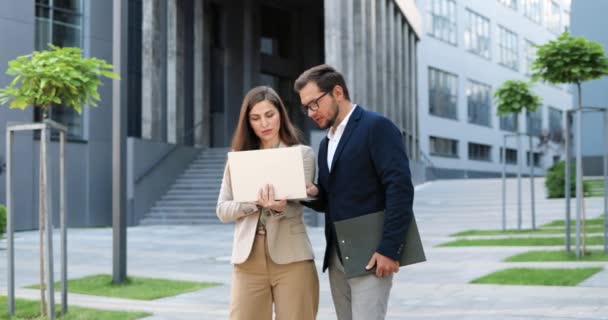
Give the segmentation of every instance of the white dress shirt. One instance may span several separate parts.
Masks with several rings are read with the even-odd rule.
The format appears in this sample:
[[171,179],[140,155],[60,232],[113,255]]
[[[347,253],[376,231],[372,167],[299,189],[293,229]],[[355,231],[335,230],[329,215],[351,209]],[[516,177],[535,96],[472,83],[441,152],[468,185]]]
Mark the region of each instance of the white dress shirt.
[[331,172],[331,167],[334,155],[336,150],[347,124],[350,117],[356,106],[357,105],[353,104],[351,110],[336,128],[333,132],[331,126],[327,133],[328,140],[327,162],[329,170]]

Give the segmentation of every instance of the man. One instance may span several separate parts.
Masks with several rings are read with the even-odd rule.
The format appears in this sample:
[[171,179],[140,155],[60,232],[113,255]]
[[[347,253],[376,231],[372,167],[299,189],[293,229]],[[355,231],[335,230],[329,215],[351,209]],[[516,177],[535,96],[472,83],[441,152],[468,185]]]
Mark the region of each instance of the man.
[[[304,72],[295,82],[294,89],[299,94],[304,111],[322,129],[328,129],[327,136],[320,144],[318,154],[319,175],[317,185],[307,185],[307,194],[317,199],[306,204],[317,211],[325,212],[325,224],[326,248],[323,266],[323,271],[329,268],[330,287],[338,319],[384,319],[391,287],[393,274],[399,271],[399,260],[403,252],[405,235],[413,216],[412,206],[414,194],[408,160],[399,130],[390,120],[374,112],[367,111],[361,106],[352,104],[343,76],[329,65],[319,65]],[[370,257],[366,269],[376,271],[365,275],[349,279],[344,275],[343,258],[340,253],[334,223],[384,210],[384,220],[381,240],[374,254]],[[363,233],[361,237],[369,236]]]

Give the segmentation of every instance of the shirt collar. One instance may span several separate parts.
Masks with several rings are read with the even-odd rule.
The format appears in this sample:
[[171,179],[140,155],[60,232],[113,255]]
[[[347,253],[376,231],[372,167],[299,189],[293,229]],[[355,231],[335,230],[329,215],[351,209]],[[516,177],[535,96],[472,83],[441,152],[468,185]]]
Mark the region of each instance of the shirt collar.
[[350,117],[357,106],[356,104],[352,104],[352,107],[350,111],[336,128],[334,132],[332,132],[331,127],[327,130],[327,135],[328,139],[332,139],[339,133],[343,132],[348,122]]

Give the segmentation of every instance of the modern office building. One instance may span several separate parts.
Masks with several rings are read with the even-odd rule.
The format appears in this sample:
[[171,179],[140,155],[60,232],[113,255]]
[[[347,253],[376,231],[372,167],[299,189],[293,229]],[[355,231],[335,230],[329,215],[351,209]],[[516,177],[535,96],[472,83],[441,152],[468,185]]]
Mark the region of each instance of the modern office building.
[[[589,1],[573,0],[572,5],[571,18],[572,22],[571,29],[572,34],[576,36],[583,36],[589,40],[597,42],[601,44],[606,52],[608,52],[608,21],[604,18],[603,13],[608,12],[608,1]],[[601,112],[591,112],[585,114],[583,118],[583,126],[582,147],[584,170],[585,175],[598,176],[603,174],[603,154],[606,152],[604,143],[605,139],[602,135],[605,125],[603,116]],[[582,106],[593,107],[608,108],[608,77],[604,77],[600,79],[584,83],[582,86]],[[578,100],[578,94],[574,90],[574,101]]]
[[[308,143],[316,147],[323,135],[299,110],[299,100],[292,90],[293,81],[303,70],[321,63],[329,63],[344,72],[354,102],[387,115],[401,128],[418,182],[422,180],[424,171],[419,163],[417,53],[422,30],[421,15],[414,0],[150,0],[128,0],[128,13],[122,22],[127,27],[122,35],[128,46],[127,59],[120,63],[129,70],[123,81],[127,87],[128,156],[127,175],[128,224],[137,224],[152,211],[161,216],[155,223],[186,216],[193,218],[184,223],[196,222],[199,215],[214,216],[213,208],[223,167],[221,158],[229,145],[244,94],[254,86],[264,84],[273,86],[285,100],[293,120],[303,131]],[[81,47],[86,55],[112,61],[112,24],[113,18],[112,1],[82,0],[21,0],[17,1],[0,1],[0,87],[6,86],[11,80],[5,73],[7,62],[21,55],[46,48],[47,43]],[[111,221],[112,142],[112,85],[107,81],[100,91],[102,101],[97,108],[87,108],[81,115],[61,106],[53,106],[52,118],[68,126],[69,138],[67,149],[69,226],[109,225]],[[38,135],[24,132],[14,139],[14,198],[17,230],[37,227]],[[32,109],[10,110],[4,105],[0,110],[0,161],[5,162],[5,128],[7,123],[40,121],[40,114]],[[215,173],[203,172],[206,164],[192,166],[187,178],[181,174],[194,161],[219,165]],[[5,172],[0,177],[0,204],[5,202]],[[52,143],[51,156],[57,156],[56,138]],[[196,191],[203,187],[212,190],[204,193]],[[202,160],[219,155],[220,160]],[[154,209],[162,198],[164,206]],[[53,181],[59,181],[54,172]]]
[[[530,114],[522,114],[517,117],[498,117],[492,92],[505,81],[513,79],[530,80],[530,65],[535,58],[535,45],[540,45],[554,38],[568,28],[570,1],[554,0],[423,0],[417,2],[424,17],[424,31],[419,49],[420,143],[421,150],[428,163],[432,165],[436,178],[453,178],[498,176],[502,171],[502,147],[504,134],[523,133],[522,148],[518,153],[516,139],[509,136],[506,152],[507,173],[516,173],[518,158],[526,174],[530,172],[529,166],[533,164],[538,175],[562,156],[561,133],[564,123],[564,110],[572,107],[572,95],[568,87],[537,83],[532,90],[542,98],[542,108]],[[533,135],[534,139],[532,151],[528,145],[528,135]],[[540,140],[548,142],[539,147]]]

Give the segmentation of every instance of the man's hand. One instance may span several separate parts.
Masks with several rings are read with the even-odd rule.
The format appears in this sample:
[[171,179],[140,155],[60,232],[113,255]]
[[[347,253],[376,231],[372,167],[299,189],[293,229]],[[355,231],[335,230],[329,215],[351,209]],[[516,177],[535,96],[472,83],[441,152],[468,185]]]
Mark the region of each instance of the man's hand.
[[390,275],[393,273],[399,273],[399,262],[397,261],[375,252],[366,266],[366,270],[371,270],[376,264],[376,276],[381,277]]
[[256,203],[259,207],[270,209],[276,212],[283,212],[286,208],[287,202],[285,199],[279,200],[275,200],[275,194],[273,185],[268,184],[261,188],[258,195],[258,199]]
[[317,186],[311,183],[307,183],[306,187],[306,191],[307,195],[311,197],[315,197],[318,195],[319,191]]

